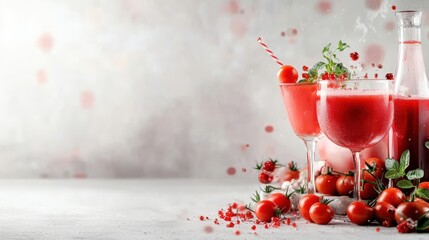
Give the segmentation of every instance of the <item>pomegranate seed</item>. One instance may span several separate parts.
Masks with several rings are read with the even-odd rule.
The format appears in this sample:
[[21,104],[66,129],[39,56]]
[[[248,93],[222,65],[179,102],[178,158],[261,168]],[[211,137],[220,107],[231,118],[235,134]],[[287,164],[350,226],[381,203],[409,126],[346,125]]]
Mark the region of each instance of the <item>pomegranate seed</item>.
[[265,224],[264,227],[266,229],[268,229],[268,224]]
[[231,217],[224,217],[223,219],[226,221],[231,221]]
[[238,230],[236,230],[235,233],[235,235],[238,235],[236,236],[240,235],[241,232]]
[[354,52],[350,53],[350,56],[353,61],[357,61],[359,58],[359,54],[357,52]]
[[233,228],[235,226],[234,223],[230,222],[226,225],[226,227],[231,228]]
[[231,206],[233,209],[236,209],[238,205],[235,201]]
[[204,221],[205,217],[204,219],[204,216],[200,216],[199,219],[202,221]]
[[375,63],[371,63],[371,66],[374,67],[375,67]]
[[256,230],[256,225],[253,225],[251,228],[252,230]]
[[307,73],[302,73],[302,77],[305,79],[308,79],[309,78],[309,74]]
[[322,80],[327,80],[329,77],[328,73],[326,71],[323,75],[322,73]]
[[364,77],[366,79],[368,79],[368,73],[366,73]]
[[308,71],[308,67],[304,65],[302,68],[303,71]]
[[240,223],[239,219],[238,221],[237,219],[236,224],[239,225]]
[[375,72],[374,76],[377,80],[378,77],[378,74],[376,73]]
[[385,77],[387,78],[385,79],[391,80],[395,79],[394,78],[392,73],[387,73]]
[[396,6],[394,5],[392,5],[391,9],[394,10],[396,10]]
[[297,226],[297,224],[296,223],[292,223],[292,225],[295,229]]
[[378,64],[378,68],[380,69],[384,67],[383,66],[382,64]]
[[244,173],[248,170],[246,168],[242,168],[242,172]]
[[291,220],[289,219],[291,218],[287,218],[286,221],[287,225],[290,225]]
[[335,74],[331,73],[330,76],[329,74],[330,80],[335,80],[336,78]]
[[380,228],[378,227],[374,230],[376,230],[376,232],[380,232]]

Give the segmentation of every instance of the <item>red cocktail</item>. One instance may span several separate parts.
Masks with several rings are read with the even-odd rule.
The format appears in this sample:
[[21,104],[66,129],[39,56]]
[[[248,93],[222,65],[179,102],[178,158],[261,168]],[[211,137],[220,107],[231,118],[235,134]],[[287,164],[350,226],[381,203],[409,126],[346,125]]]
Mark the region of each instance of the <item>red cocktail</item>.
[[315,192],[313,163],[314,163],[317,140],[322,134],[317,118],[316,110],[317,92],[318,83],[282,83],[280,87],[284,104],[292,127],[297,136],[304,140],[307,148],[307,158],[309,182],[307,185],[309,194]]
[[[392,81],[386,80],[351,80],[347,81],[320,81],[318,94],[319,98],[317,102],[317,114],[320,126],[322,130],[329,139],[338,145],[348,148],[352,151],[355,162],[355,183],[361,183],[360,172],[361,161],[360,156],[360,152],[364,149],[378,143],[388,132],[391,126],[393,115],[393,99],[391,92]],[[360,199],[359,188],[360,184],[356,184],[354,193],[356,198]]]
[[280,86],[282,94],[283,101],[286,109],[288,113],[288,117],[293,129],[297,136],[303,138],[310,137],[318,137],[321,132],[319,124],[317,118],[316,110],[317,88],[317,84],[313,83],[301,83],[297,84],[281,84]]

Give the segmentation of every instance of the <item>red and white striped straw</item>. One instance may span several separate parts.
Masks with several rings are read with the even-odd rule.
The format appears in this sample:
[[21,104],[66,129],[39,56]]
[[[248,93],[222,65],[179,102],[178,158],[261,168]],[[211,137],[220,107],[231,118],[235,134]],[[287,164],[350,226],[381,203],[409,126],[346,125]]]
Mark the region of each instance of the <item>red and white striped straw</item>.
[[262,40],[259,36],[259,38],[257,40],[260,44],[265,50],[273,59],[275,62],[281,66],[283,66],[283,65],[279,60],[274,54]]

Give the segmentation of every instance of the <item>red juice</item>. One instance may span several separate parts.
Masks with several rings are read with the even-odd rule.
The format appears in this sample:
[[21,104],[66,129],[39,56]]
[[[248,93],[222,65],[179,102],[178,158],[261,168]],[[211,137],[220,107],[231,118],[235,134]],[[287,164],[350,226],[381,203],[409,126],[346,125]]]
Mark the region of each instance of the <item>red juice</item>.
[[326,136],[332,141],[343,147],[348,148],[353,151],[360,151],[377,143],[387,134],[390,127],[393,115],[393,99],[391,95],[385,94],[357,94],[353,95],[353,93],[347,94],[339,93],[331,95],[327,95],[320,98],[318,112],[319,122]]
[[316,112],[317,88],[317,84],[313,83],[300,83],[296,84],[282,84],[280,85],[283,101],[286,109],[288,113],[289,120],[296,135],[302,138],[309,137],[316,137],[321,135],[321,130],[317,118]]
[[402,152],[408,149],[410,150],[410,165],[408,170],[419,168],[423,169],[425,173],[424,179],[426,182],[429,178],[429,151],[425,146],[425,142],[429,140],[429,98],[419,98],[413,97],[409,98],[403,97],[395,97],[394,102],[395,107],[394,110],[394,118],[392,126],[393,133],[392,136],[392,147],[391,145],[392,153],[392,157],[399,160]]

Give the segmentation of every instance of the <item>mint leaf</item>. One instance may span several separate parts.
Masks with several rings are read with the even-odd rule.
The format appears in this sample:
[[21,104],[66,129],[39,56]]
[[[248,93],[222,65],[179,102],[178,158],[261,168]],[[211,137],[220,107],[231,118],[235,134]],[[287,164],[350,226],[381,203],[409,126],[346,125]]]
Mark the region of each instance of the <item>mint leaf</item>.
[[427,230],[429,227],[429,211],[426,212],[418,219],[416,229],[418,231]]
[[414,169],[416,170],[412,170],[407,173],[406,176],[408,180],[420,179],[423,178],[424,174],[424,171],[421,169]]
[[422,188],[418,188],[416,191],[416,195],[421,198],[428,200],[429,200],[429,189]]
[[340,52],[344,50],[349,47],[351,47],[346,43],[345,43],[340,40],[338,44],[338,47],[337,48]]
[[397,187],[404,189],[409,189],[414,187],[414,186],[411,181],[404,179],[402,180],[400,180],[397,184],[396,183]]
[[402,154],[400,160],[400,169],[401,171],[405,171],[408,166],[409,166],[410,160],[410,154],[409,150],[405,150]]
[[330,49],[331,43],[330,43],[324,47],[322,51],[323,54],[329,51]]
[[396,171],[398,170],[390,169],[392,170],[388,170],[385,174],[385,177],[388,179],[396,179],[396,178],[400,177],[400,172]]
[[387,170],[393,169],[395,170],[399,170],[399,165],[398,161],[394,160],[396,159],[389,158],[385,160],[385,166]]

